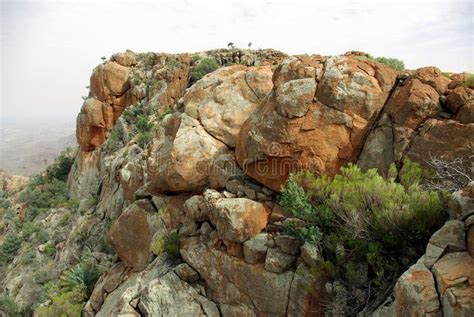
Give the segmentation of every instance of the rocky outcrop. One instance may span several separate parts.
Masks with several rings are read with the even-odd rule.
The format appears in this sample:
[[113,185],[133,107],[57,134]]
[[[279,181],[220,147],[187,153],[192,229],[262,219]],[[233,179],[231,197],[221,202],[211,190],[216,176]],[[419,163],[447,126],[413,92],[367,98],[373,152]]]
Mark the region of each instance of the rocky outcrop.
[[216,304],[210,301],[200,294],[196,289],[182,281],[171,269],[172,265],[162,257],[158,257],[143,271],[126,275],[126,271],[122,267],[118,266],[105,275],[99,280],[92,296],[85,308],[85,316],[113,316],[118,315],[139,316],[143,315],[148,316],[220,316]]
[[257,108],[263,99],[271,92],[273,86],[272,79],[272,70],[270,66],[252,67],[248,67],[241,65],[235,65],[220,69],[206,76],[191,87],[186,93],[184,97],[185,112],[189,115],[200,121],[206,131],[214,137],[233,149],[236,145],[236,139],[242,125],[247,119]]
[[[405,79],[401,78],[399,84],[395,89],[381,115],[380,119],[368,136],[363,149],[358,159],[358,163],[362,168],[377,167],[381,173],[387,173],[389,165],[394,162],[400,164],[405,157],[409,158],[420,163],[426,167],[432,167],[428,164],[431,158],[438,158],[449,162],[455,159],[460,159],[464,161],[464,169],[472,170],[472,153],[473,144],[470,137],[474,132],[474,126],[469,114],[469,102],[474,96],[472,90],[462,87],[463,96],[456,99],[456,107],[453,106],[453,101],[447,102],[447,96],[456,94],[455,90],[448,89],[448,79],[441,75],[440,71],[433,67],[418,70],[412,75]],[[449,100],[455,100],[452,96]],[[450,118],[455,120],[445,120]]]
[[380,64],[351,57],[331,57],[326,59],[316,56],[311,57],[301,56],[286,59],[277,69],[273,78],[274,88],[272,94],[264,105],[248,119],[240,131],[236,151],[237,161],[247,174],[271,188],[278,191],[290,172],[299,169],[309,169],[315,172],[333,175],[337,172],[340,166],[355,159],[372,124],[383,107],[395,80],[395,74],[391,69]]
[[[444,77],[438,69],[433,67],[398,73],[361,53],[353,52],[344,56],[289,56],[273,50],[233,50],[210,51],[193,54],[118,53],[95,69],[91,79],[91,94],[85,101],[78,119],[78,138],[81,148],[69,180],[73,197],[80,199],[82,208],[98,218],[87,224],[94,234],[105,233],[120,261],[99,279],[85,309],[86,315],[109,316],[113,315],[284,316],[323,315],[327,309],[323,293],[346,302],[350,289],[312,273],[324,258],[318,246],[284,234],[283,227],[290,222],[278,204],[280,190],[290,172],[305,169],[333,177],[345,163],[356,162],[364,168],[376,167],[384,173],[393,161],[399,165],[406,157],[422,163],[430,155],[446,159],[461,158],[468,174],[472,163],[472,91]],[[377,310],[379,316],[470,314],[472,284],[466,272],[470,272],[474,230],[470,207],[471,191],[463,190],[452,203],[452,219],[432,237],[422,258],[401,276],[394,289],[393,299]],[[153,242],[161,241],[171,232],[179,235],[181,259],[177,261],[151,250]],[[198,58],[215,58],[220,68],[195,82],[189,78]],[[153,128],[138,128],[140,118]],[[59,257],[72,259],[72,248]],[[112,224],[109,231],[97,219]],[[88,197],[96,198],[97,204],[91,204]],[[447,270],[447,266],[456,267],[455,273]],[[335,316],[345,310],[334,309]],[[363,275],[357,283],[366,283]]]
[[166,117],[156,131],[156,137],[151,146],[147,166],[148,174],[147,179],[148,183],[147,190],[151,192],[198,192],[207,187],[212,188],[223,188],[227,180],[236,170],[232,154],[225,144],[211,137],[197,120],[185,114],[174,114]]

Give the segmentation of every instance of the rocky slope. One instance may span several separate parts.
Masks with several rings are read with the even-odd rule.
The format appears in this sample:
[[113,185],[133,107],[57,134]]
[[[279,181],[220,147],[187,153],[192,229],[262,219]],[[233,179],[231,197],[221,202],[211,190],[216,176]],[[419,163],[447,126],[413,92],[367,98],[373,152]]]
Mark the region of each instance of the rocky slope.
[[[375,167],[384,175],[393,161],[400,166],[406,157],[432,168],[432,157],[456,162],[469,179],[474,179],[474,92],[454,76],[448,79],[435,67],[399,72],[355,52],[330,57],[315,55],[290,56],[273,50],[234,50],[210,51],[194,54],[118,53],[94,69],[91,78],[91,90],[77,118],[77,139],[80,147],[68,179],[71,197],[78,201],[82,215],[70,214],[68,225],[76,234],[63,234],[56,245],[57,253],[51,263],[59,264],[60,269],[73,266],[80,261],[75,255],[88,251],[104,272],[97,282],[83,311],[83,316],[204,316],[268,316],[337,315],[345,309],[327,312],[325,299],[343,287],[311,273],[321,256],[315,247],[283,233],[282,224],[291,220],[279,204],[280,192],[290,172],[307,169],[319,174],[334,176],[342,165],[353,162],[364,168]],[[426,255],[401,276],[394,290],[393,301],[387,300],[374,314],[380,316],[405,316],[407,311],[421,315],[469,315],[473,310],[472,295],[473,196],[457,193],[459,204],[451,206],[453,219],[432,236],[426,250]],[[28,274],[16,275],[20,266],[12,263],[2,278],[8,294],[19,305],[27,307],[40,300],[22,294],[30,288]],[[174,236],[179,236],[179,259],[172,259],[156,251]],[[216,60],[219,68],[200,78],[196,76],[199,65],[209,58]],[[63,211],[52,214],[44,221],[59,221]],[[104,235],[112,250],[102,243]]]

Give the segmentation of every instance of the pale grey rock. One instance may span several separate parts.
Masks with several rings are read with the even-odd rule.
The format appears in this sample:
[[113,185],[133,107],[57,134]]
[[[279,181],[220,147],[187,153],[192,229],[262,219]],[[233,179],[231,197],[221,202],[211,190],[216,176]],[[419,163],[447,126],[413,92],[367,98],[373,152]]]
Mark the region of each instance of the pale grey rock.
[[305,242],[301,248],[301,258],[311,267],[316,267],[316,266],[324,261],[321,250],[317,245],[307,242]]
[[253,264],[260,263],[264,263],[266,254],[268,247],[267,245],[268,241],[268,234],[261,233],[244,242],[243,247],[244,258],[247,263]]
[[427,246],[426,251],[424,262],[427,267],[431,268],[436,261],[446,252],[451,252],[462,251],[466,249],[465,240],[465,235],[464,222],[457,220],[450,220],[445,223],[439,230],[432,235]]
[[302,243],[301,239],[294,237],[286,235],[279,235],[274,237],[275,243],[278,247],[280,247],[281,251],[290,255],[298,255],[300,251],[300,247]]
[[282,273],[286,271],[292,267],[296,260],[296,256],[289,255],[283,252],[278,248],[271,248],[267,250],[267,255],[265,261],[265,270],[275,273]]

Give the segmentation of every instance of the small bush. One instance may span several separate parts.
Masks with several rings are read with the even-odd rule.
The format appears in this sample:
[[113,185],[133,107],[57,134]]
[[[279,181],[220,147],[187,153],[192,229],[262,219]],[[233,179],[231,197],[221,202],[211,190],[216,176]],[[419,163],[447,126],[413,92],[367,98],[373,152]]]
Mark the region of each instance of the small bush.
[[3,243],[0,247],[0,264],[4,264],[12,260],[16,255],[21,245],[21,241],[17,234],[15,232],[11,232],[6,235]]
[[355,57],[362,60],[367,60],[367,59],[379,62],[388,66],[397,71],[405,70],[405,66],[403,61],[395,58],[379,57],[374,57],[370,55],[366,55],[368,56],[361,56]]
[[135,127],[139,133],[143,133],[148,132],[154,127],[154,124],[148,121],[148,120],[145,116],[141,116],[138,120],[135,126]]
[[145,149],[150,142],[152,141],[153,137],[153,133],[149,132],[144,132],[146,133],[139,133],[138,136],[137,140],[138,144],[141,148]]
[[0,316],[15,317],[20,317],[25,316],[19,310],[11,299],[5,296],[0,296]]
[[93,266],[84,264],[80,264],[65,272],[60,278],[58,286],[61,291],[66,292],[70,292],[76,290],[82,290],[84,293],[84,299],[91,295],[94,285],[100,274],[98,270]]
[[46,172],[46,177],[51,180],[55,179],[66,182],[67,178],[75,159],[74,153],[72,149],[68,149],[63,151],[54,162],[54,163],[47,167]]
[[397,71],[400,71],[405,69],[405,66],[403,61],[395,58],[378,57],[374,59],[376,60],[376,61],[386,65]]
[[164,252],[168,254],[174,258],[180,258],[179,248],[180,238],[178,233],[174,232],[166,235],[165,237],[156,239],[150,246],[150,251],[156,255],[160,255]]
[[54,258],[56,254],[56,249],[54,244],[48,244],[45,249],[45,251],[44,251],[46,255],[52,258]]
[[470,88],[474,88],[474,74],[469,74],[466,78],[464,82],[464,86]]
[[203,76],[216,70],[219,68],[219,65],[215,59],[211,58],[202,58],[198,63],[191,72],[190,76],[193,83],[194,82],[195,82],[202,78]]
[[80,317],[85,303],[81,299],[81,295],[79,291],[73,291],[69,292],[61,293],[52,297],[50,306],[42,306],[38,307],[35,311],[38,317],[62,316],[73,317]]

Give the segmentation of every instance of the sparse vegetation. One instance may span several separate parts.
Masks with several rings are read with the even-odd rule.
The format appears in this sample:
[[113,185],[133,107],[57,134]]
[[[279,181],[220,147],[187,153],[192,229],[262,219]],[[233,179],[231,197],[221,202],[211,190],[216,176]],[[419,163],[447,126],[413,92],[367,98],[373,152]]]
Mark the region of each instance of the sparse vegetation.
[[466,77],[465,81],[464,79],[464,86],[469,88],[473,88],[474,86],[474,74],[468,74]]
[[0,299],[0,316],[15,317],[21,317],[25,315],[20,311],[18,309],[13,301],[9,298],[5,296],[1,296]]
[[80,263],[73,268],[66,271],[60,278],[57,284],[50,282],[44,285],[48,292],[48,296],[51,300],[51,305],[39,307],[36,311],[39,317],[56,316],[81,316],[82,310],[85,303],[90,296],[95,283],[99,276],[99,272],[94,266]]
[[366,59],[373,60],[386,65],[397,71],[401,71],[405,69],[405,66],[403,61],[399,59],[395,58],[379,57],[374,57],[370,55],[366,55],[368,56],[360,56],[356,58],[362,59]]
[[219,68],[219,65],[215,59],[211,58],[203,58],[198,61],[197,64],[191,72],[190,77],[193,83],[194,82],[195,82],[202,78],[203,76],[216,70]]
[[405,69],[405,66],[403,61],[395,58],[378,57],[374,59],[376,60],[376,61],[386,65],[397,71],[400,71]]
[[180,240],[179,238],[179,234],[175,232],[171,232],[162,238],[155,239],[150,246],[150,250],[156,255],[160,255],[164,252],[171,256],[173,258],[180,258],[179,247]]
[[14,232],[9,232],[5,237],[4,241],[2,245],[0,245],[0,264],[3,265],[7,263],[13,259],[16,255],[21,245],[21,240],[19,236]]

